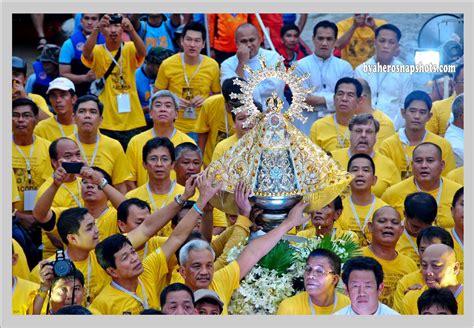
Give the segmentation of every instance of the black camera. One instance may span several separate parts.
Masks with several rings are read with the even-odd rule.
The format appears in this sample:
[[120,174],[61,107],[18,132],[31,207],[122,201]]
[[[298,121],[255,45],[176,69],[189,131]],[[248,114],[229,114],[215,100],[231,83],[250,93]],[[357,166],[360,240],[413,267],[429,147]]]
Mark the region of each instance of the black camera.
[[72,261],[66,258],[63,250],[57,250],[56,253],[56,260],[51,264],[53,267],[53,272],[55,277],[63,277],[71,275],[74,273],[75,267]]
[[62,162],[62,166],[66,171],[67,173],[72,174],[79,174],[81,170],[81,169],[84,165],[84,163],[80,162]]
[[110,17],[109,23],[112,24],[120,24],[122,23],[122,19],[123,17],[121,15],[117,14],[112,14],[108,17]]

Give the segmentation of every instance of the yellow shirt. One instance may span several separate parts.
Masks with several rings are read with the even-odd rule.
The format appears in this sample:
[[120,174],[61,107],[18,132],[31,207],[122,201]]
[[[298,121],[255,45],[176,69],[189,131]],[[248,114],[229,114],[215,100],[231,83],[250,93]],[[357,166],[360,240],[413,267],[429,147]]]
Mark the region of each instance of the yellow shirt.
[[95,218],[95,223],[99,230],[99,235],[100,241],[114,234],[120,233],[117,222],[117,211],[114,207],[109,207],[97,218]]
[[454,169],[446,175],[447,178],[461,185],[464,185],[464,166],[463,166],[455,169]]
[[404,231],[397,243],[396,247],[396,251],[410,258],[416,263],[419,268],[420,266],[420,260],[418,252],[417,244],[416,240],[417,238],[412,236],[408,234],[408,233],[405,228]]
[[276,314],[281,315],[309,315],[313,314],[318,315],[330,315],[346,306],[350,305],[350,299],[345,295],[339,292],[336,292],[336,296],[335,303],[328,306],[322,307],[312,304],[313,308],[313,313],[311,310],[309,301],[309,297],[308,292],[304,291],[286,299],[281,302],[279,306]]
[[[52,204],[52,208],[61,208],[82,207],[83,203],[81,195],[81,191],[80,180],[76,179],[75,181],[71,182],[63,183],[56,193]],[[44,248],[43,251],[43,259],[49,258],[51,256],[55,254],[56,248],[51,242],[47,236],[44,230],[42,230],[42,240]],[[49,177],[40,187],[37,194],[36,201],[38,200],[45,191],[53,182],[53,178]],[[59,218],[61,211],[56,212],[56,223]]]
[[[423,292],[428,289],[426,285],[425,287],[420,290],[416,290],[410,291],[404,296],[403,301],[400,314],[405,315],[418,315],[419,311],[418,310],[417,301]],[[458,315],[464,315],[464,285],[457,296],[455,294],[458,307]]]
[[[118,61],[119,65],[115,65],[109,77],[107,78],[104,89],[99,98],[104,105],[103,121],[100,128],[116,131],[125,131],[145,126],[145,119],[139,99],[136,85],[135,72],[144,62],[144,57],[139,57],[133,42],[124,42],[120,58]],[[83,64],[95,72],[97,78],[103,77],[110,65],[118,50],[112,51],[109,54],[104,45],[96,45],[93,49],[93,57],[91,61],[86,60],[83,55],[81,58]],[[117,96],[123,94],[128,94],[130,98],[130,107],[131,111],[127,113],[118,113],[118,105]],[[123,77],[123,86],[121,83],[121,72]]]
[[[99,264],[96,257],[95,250],[89,252],[89,257],[81,261],[73,261],[75,266],[84,276],[84,292],[82,305],[86,307],[88,295],[91,302],[95,301],[94,300],[105,286],[110,283],[111,279],[109,275],[106,272]],[[40,283],[40,276],[39,269],[40,271],[39,264],[31,271],[30,280],[35,282]],[[55,259],[55,255],[54,255],[47,259],[54,262]],[[67,249],[66,252],[67,255]]]
[[[133,293],[144,302],[146,296],[148,308],[160,309],[160,305],[159,296],[162,290],[165,286],[165,278],[168,271],[168,267],[166,262],[166,258],[161,248],[147,256],[143,263],[144,271],[140,276],[137,288]],[[111,282],[103,289],[93,302],[90,307],[104,315],[114,315],[131,314],[136,315],[145,309],[144,305],[128,293],[117,289]]]
[[75,124],[67,125],[63,125],[58,122],[54,116],[50,117],[50,118],[40,121],[36,126],[33,133],[37,136],[47,140],[51,142],[61,137],[66,137],[72,134],[77,130]]
[[19,195],[19,193],[18,189],[15,175],[13,171],[13,170],[11,171],[12,181],[11,179],[12,183],[12,205],[15,203],[20,201],[21,199]]
[[38,107],[39,109],[50,117],[53,117],[54,115],[49,109],[49,108],[46,101],[42,96],[37,94],[29,93],[28,96]]
[[14,253],[18,255],[18,259],[16,265],[12,267],[12,276],[15,276],[23,279],[28,280],[30,272],[27,260],[24,252],[22,247],[21,246],[16,240],[12,238],[12,242],[14,250]]
[[375,196],[375,203],[371,203],[365,206],[361,206],[354,204],[354,209],[359,219],[360,225],[357,222],[356,216],[351,208],[350,197],[346,197],[343,201],[343,210],[340,217],[335,224],[343,230],[348,230],[352,231],[356,233],[358,237],[360,246],[366,246],[371,239],[370,234],[368,230],[368,223],[371,222],[373,214],[376,210],[382,207],[388,205],[383,201]]
[[381,295],[379,296],[379,300],[386,305],[392,307],[393,303],[393,295],[394,295],[397,282],[404,276],[409,273],[416,271],[418,268],[415,262],[408,257],[402,254],[398,254],[398,256],[393,260],[386,260],[379,257],[373,253],[369,247],[362,248],[362,252],[364,256],[370,257],[378,261],[381,265],[383,269],[384,275],[384,288]]
[[[349,235],[354,243],[359,244],[359,240],[358,236],[355,232],[348,230],[339,229],[335,227],[333,229],[332,239],[339,239],[344,235]],[[297,236],[307,238],[307,239],[316,237],[316,228],[313,226],[309,228],[301,231],[300,231],[296,234]]]
[[[74,134],[68,137],[77,142],[81,151],[83,159],[86,159],[89,166],[95,166],[100,168],[107,172],[111,176],[113,185],[119,184],[131,179],[132,177],[129,165],[123,149],[121,145],[118,141],[107,136],[99,133],[99,141],[95,158],[94,154],[96,147],[96,143],[90,144],[80,143]],[[93,156],[94,158],[92,163]]]
[[[146,170],[143,166],[143,161],[142,152],[143,148],[147,141],[148,141],[154,137],[153,129],[150,129],[139,134],[133,137],[130,141],[127,148],[126,155],[131,170],[132,176],[131,180],[136,182],[138,187],[144,184],[148,181],[148,174]],[[176,131],[170,140],[176,148],[180,144],[186,142],[190,142],[195,144],[194,140],[193,140],[185,134],[178,130]],[[171,173],[171,179],[175,179],[175,174],[174,169]]]
[[378,134],[377,132],[376,144],[375,144],[373,149],[378,150],[384,140],[395,134],[395,130],[394,125],[390,117],[380,110],[374,110],[372,113],[373,117],[380,123],[380,128]]
[[336,125],[335,114],[330,114],[318,120],[312,124],[310,131],[310,139],[324,150],[327,152],[331,152],[337,149],[345,148],[350,146],[350,132],[347,126],[339,124]]
[[453,239],[454,243],[454,249],[456,256],[456,260],[460,263],[460,267],[462,271],[464,268],[464,246],[460,238],[455,231],[454,228],[452,228],[448,230],[448,231]]
[[[22,211],[24,210],[24,190],[37,190],[43,183],[51,175],[53,171],[48,151],[50,143],[49,141],[39,137],[36,137],[32,145],[24,146],[17,146],[12,141],[12,166],[16,181],[18,193],[20,197],[20,201],[15,204],[15,208]],[[27,167],[27,158],[30,163],[31,169],[31,182],[29,181]],[[33,154],[29,155],[33,147]]]
[[[354,32],[349,42],[345,47],[341,49],[341,58],[349,62],[354,69],[374,55],[375,51],[374,45],[375,35],[374,31],[369,27],[365,26],[363,27],[357,27]],[[352,14],[350,17],[337,23],[338,33],[338,37],[342,37],[350,29],[353,24],[354,18]],[[380,26],[386,23],[384,20],[378,19],[374,19],[376,26]]]
[[[151,208],[151,212],[154,212],[174,201],[175,196],[184,193],[184,187],[172,181],[171,188],[170,192],[163,194],[153,194],[150,190],[150,194],[148,191],[148,184],[145,184],[135,189],[130,191],[126,194],[126,198],[138,198],[148,203]],[[170,236],[172,230],[171,226],[171,222],[168,222],[156,235],[163,236]]]
[[[454,194],[461,186],[458,184],[446,178],[442,178],[443,185],[440,192],[438,187],[437,189],[427,192],[437,200],[438,206],[438,215],[434,222],[434,225],[447,229],[454,227],[454,221],[451,214],[451,205]],[[385,202],[392,206],[399,212],[401,217],[403,217],[404,201],[408,194],[419,191],[414,182],[414,178],[409,178],[387,189],[382,198]]]
[[215,291],[218,295],[221,300],[224,304],[222,314],[224,315],[228,314],[227,308],[233,293],[240,285],[240,267],[237,261],[234,261],[229,264],[223,268],[215,272],[211,283],[208,289]]
[[12,294],[12,315],[21,315],[32,314],[32,310],[33,302],[36,292],[39,287],[39,284],[17,277],[14,279],[16,280]]
[[447,129],[451,113],[452,113],[451,107],[457,94],[453,94],[453,95],[445,99],[433,102],[431,110],[432,116],[426,124],[426,129],[440,136],[444,136]]
[[[182,53],[178,53],[164,60],[159,69],[155,83],[155,87],[160,90],[168,90],[172,92],[180,98],[189,100],[197,96],[201,96],[206,99],[212,93],[220,93],[220,72],[218,63],[213,59],[205,55],[201,55],[201,63],[197,65],[192,65],[184,64],[185,70],[183,68]],[[195,131],[195,126],[201,107],[196,109],[196,118],[192,119],[184,118],[184,113],[183,109],[179,109],[177,118],[175,124],[178,129],[185,133]],[[189,84],[186,82],[185,71]],[[188,95],[187,88],[190,89]]]
[[[401,174],[402,180],[412,175],[412,169],[411,164],[413,151],[416,146],[406,146],[400,141],[399,132],[384,141],[379,149],[380,153],[391,159],[394,162]],[[456,167],[454,155],[450,143],[445,139],[436,135],[431,132],[427,131],[424,141],[433,143],[439,146],[442,150],[442,158],[445,162],[445,167],[442,172],[443,177],[445,175]],[[409,162],[407,163],[407,158],[408,156]]]
[[[373,158],[375,166],[375,175],[377,176],[377,180],[376,184],[371,188],[372,192],[376,197],[380,197],[387,188],[401,181],[401,177],[399,171],[391,159],[383,155],[375,150]],[[349,152],[349,148],[344,148],[342,149],[337,149],[331,153],[334,160],[338,162],[344,170],[347,170],[347,166],[350,159]]]
[[230,137],[226,139],[225,139],[217,144],[212,155],[212,161],[219,159],[224,153],[237,143],[239,139],[238,138],[236,134],[235,134]]
[[202,107],[194,130],[198,133],[208,133],[208,135],[203,156],[203,161],[206,166],[211,162],[212,155],[215,148],[218,143],[235,133],[234,125],[231,113],[227,112],[225,108],[225,100],[222,94],[212,96],[205,100]]

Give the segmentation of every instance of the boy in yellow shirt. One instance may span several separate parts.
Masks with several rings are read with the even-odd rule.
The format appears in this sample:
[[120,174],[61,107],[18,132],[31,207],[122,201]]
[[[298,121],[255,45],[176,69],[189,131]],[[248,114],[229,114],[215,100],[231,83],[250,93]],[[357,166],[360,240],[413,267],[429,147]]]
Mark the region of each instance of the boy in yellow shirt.
[[462,271],[464,267],[464,194],[463,192],[465,187],[461,187],[455,194],[453,198],[452,206],[451,210],[452,216],[454,220],[454,227],[449,230],[449,232],[453,238],[454,242],[454,248],[456,255],[457,260],[460,262],[460,267]]

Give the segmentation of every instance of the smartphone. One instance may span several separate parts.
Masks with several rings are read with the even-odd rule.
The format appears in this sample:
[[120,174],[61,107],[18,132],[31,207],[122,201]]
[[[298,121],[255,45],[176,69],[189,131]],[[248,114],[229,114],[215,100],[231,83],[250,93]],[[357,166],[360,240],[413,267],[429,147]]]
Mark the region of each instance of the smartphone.
[[79,174],[81,170],[81,169],[84,165],[84,163],[80,162],[64,162],[63,161],[62,166],[66,171],[67,173],[74,174]]

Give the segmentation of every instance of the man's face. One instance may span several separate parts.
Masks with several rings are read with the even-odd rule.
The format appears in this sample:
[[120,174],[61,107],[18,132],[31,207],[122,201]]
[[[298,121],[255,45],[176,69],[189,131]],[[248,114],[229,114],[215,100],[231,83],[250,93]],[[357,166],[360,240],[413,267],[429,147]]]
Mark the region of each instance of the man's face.
[[146,159],[144,159],[144,166],[148,173],[150,177],[155,179],[162,180],[169,179],[171,171],[173,168],[173,164],[170,152],[166,147],[159,147],[151,150],[148,154]]
[[399,50],[399,43],[397,39],[397,35],[394,31],[388,30],[381,30],[378,35],[374,42],[375,48],[376,58],[380,61],[386,63],[390,63],[397,54]]
[[201,172],[202,160],[197,151],[186,150],[188,151],[184,151],[176,161],[175,166],[175,170],[178,183],[184,185],[187,179],[193,175]]
[[109,26],[102,29],[102,32],[107,40],[111,40],[113,43],[117,43],[121,42],[122,35],[123,31],[122,25],[118,23],[116,24],[110,24]]
[[99,14],[82,14],[81,21],[80,19],[81,26],[84,31],[86,35],[90,34],[97,25],[99,21]]
[[77,234],[72,234],[73,241],[70,240],[69,243],[71,246],[71,243],[77,248],[85,250],[90,250],[94,249],[99,242],[99,231],[95,223],[94,217],[90,214],[86,213],[83,220],[81,221],[79,229]]
[[427,182],[431,183],[440,179],[441,173],[445,166],[444,162],[440,157],[438,152],[435,146],[429,145],[424,145],[417,148],[413,153],[412,161],[413,171],[414,176],[417,182],[422,183]]
[[423,101],[419,100],[413,100],[406,109],[402,109],[401,113],[403,118],[405,119],[406,125],[405,125],[407,130],[415,131],[419,131],[425,129],[425,125],[429,120],[431,118],[432,114],[428,108],[427,104]]
[[352,308],[358,315],[371,315],[378,309],[378,298],[383,289],[383,282],[379,287],[377,284],[375,275],[373,271],[363,270],[355,270],[350,273],[347,289]]
[[24,86],[26,83],[26,75],[21,71],[13,70],[12,68],[12,80],[14,80],[20,84],[20,85]]
[[319,57],[325,59],[329,58],[332,54],[336,40],[335,35],[335,31],[328,27],[321,27],[317,29],[316,34],[313,38],[313,42],[315,47],[315,54]]
[[351,148],[357,153],[364,153],[369,155],[373,152],[373,148],[376,142],[377,133],[375,127],[374,123],[371,119],[367,124],[362,124],[354,125],[350,133]]
[[246,45],[250,51],[249,58],[252,58],[256,56],[259,50],[261,41],[259,34],[256,28],[248,26],[240,28],[236,34],[236,44],[237,48],[242,45]]
[[150,211],[145,207],[146,208],[141,208],[135,205],[131,205],[128,209],[128,212],[127,221],[125,224],[122,220],[117,220],[118,225],[122,233],[127,233],[133,230],[141,224],[145,219],[147,217],[150,215]]
[[377,179],[374,174],[373,169],[369,160],[364,158],[357,158],[352,161],[348,171],[353,174],[355,178],[351,182],[351,191],[366,191],[371,189],[376,183]]
[[445,246],[443,245],[431,245],[424,250],[421,262],[421,272],[426,283],[429,288],[441,288],[449,286],[454,280],[459,271],[459,263],[456,261],[454,253],[447,251],[445,247],[435,247],[438,246]]
[[341,214],[341,210],[336,210],[333,201],[331,203],[320,209],[309,213],[312,224],[316,227],[332,227],[334,223]]
[[287,49],[294,50],[298,44],[299,38],[299,34],[297,30],[289,30],[283,35],[282,40],[282,42],[285,48]]
[[59,115],[73,115],[73,106],[77,98],[76,96],[72,96],[70,92],[62,90],[56,89],[52,89],[54,90],[50,90],[49,95],[50,102],[55,112]]
[[198,31],[188,30],[184,36],[183,37],[182,42],[184,53],[186,56],[193,57],[198,57],[202,49],[204,48],[205,44],[205,40],[203,40],[203,38],[202,33]]
[[[189,209],[188,208],[184,208],[180,210],[176,215],[178,219],[177,222],[177,224],[184,218],[189,211]],[[202,221],[203,220],[199,219],[198,220],[194,228],[193,227],[193,231],[195,231],[199,232],[200,230],[201,225]]]
[[389,207],[385,207],[377,212],[377,214],[368,225],[369,230],[372,234],[372,242],[375,244],[387,246],[391,246],[395,247],[400,237],[403,232],[403,228],[400,217],[398,213],[395,209]]
[[184,279],[187,286],[188,286],[194,291],[200,289],[208,289],[211,282],[212,282],[214,271],[214,259],[210,251],[206,249],[201,250],[191,250],[189,253],[188,260],[185,264],[180,267],[180,272]]
[[464,195],[463,195],[459,197],[454,206],[451,210],[452,216],[454,220],[455,224],[455,227],[459,227],[463,232],[464,230]]
[[199,302],[195,305],[195,309],[196,309],[198,315],[220,315],[222,311],[222,310],[219,305],[214,303],[208,302],[205,300]]
[[459,95],[463,93],[464,91],[464,67],[454,81],[454,88],[456,92],[457,95]]
[[160,65],[155,63],[147,62],[144,68],[145,71],[147,76],[151,78],[156,78]]
[[169,292],[166,297],[166,302],[163,306],[163,313],[170,315],[191,315],[196,314],[195,311],[192,299],[192,297],[188,292],[184,290]]
[[60,140],[57,144],[57,160],[53,159],[51,160],[54,170],[61,166],[62,162],[83,162],[81,152],[78,146],[74,141],[70,140]]
[[236,114],[234,122],[234,129],[235,127],[237,137],[240,138],[253,128],[253,124],[251,123],[247,124],[246,128],[245,126],[244,128],[244,124],[248,117],[247,113],[241,112],[237,114]]
[[433,244],[441,244],[441,239],[437,238],[433,238],[432,240],[429,240],[425,238],[423,238],[420,240],[420,244],[418,248],[419,258],[420,256],[420,263],[424,252],[427,247]]
[[126,242],[123,247],[116,253],[114,255],[115,262],[116,268],[108,268],[107,270],[112,277],[115,278],[130,279],[139,277],[144,270],[142,263],[138,255],[133,247]]
[[87,133],[97,132],[99,127],[102,122],[102,117],[99,110],[97,103],[93,101],[87,101],[79,104],[76,112],[74,115],[74,119],[79,131],[83,131]]
[[338,281],[338,275],[335,274],[327,258],[322,256],[318,256],[314,257],[310,257],[307,262],[305,267],[304,276],[304,282],[305,290],[309,295],[314,296],[320,296],[329,294],[332,294],[336,285]]
[[32,136],[35,127],[37,122],[37,118],[34,114],[32,108],[28,105],[18,106],[12,110],[12,129],[13,135],[24,136]]
[[418,236],[419,232],[424,229],[430,226],[430,225],[416,218],[405,218],[404,225],[405,229],[407,230],[408,234],[415,237]]
[[46,61],[42,61],[42,65],[45,73],[48,75],[52,75],[54,76],[58,70],[58,64],[56,64],[52,62]]
[[150,115],[153,120],[154,124],[173,124],[173,123],[177,117],[177,113],[176,109],[175,104],[172,98],[167,96],[162,96],[164,97],[159,97],[154,100],[151,106]]
[[98,186],[90,181],[89,179],[83,178],[82,181],[81,196],[84,201],[90,203],[100,203],[107,202],[108,199],[106,195],[103,191],[98,189]]
[[439,306],[441,305],[435,304],[433,304],[428,307],[424,309],[421,311],[421,315],[452,315],[451,311],[449,311],[449,309]]
[[341,83],[338,87],[334,96],[334,104],[337,112],[343,114],[353,114],[358,106],[359,99],[357,96],[356,87],[351,83]]
[[159,14],[148,14],[147,19],[150,25],[155,26],[160,26],[163,20],[163,14],[157,13]]
[[[74,305],[81,305],[83,297],[84,289],[79,280],[67,279],[62,278],[56,281],[51,291],[51,302],[54,303],[56,308],[59,309],[65,306]],[[72,298],[73,292],[74,290],[74,301]]]

